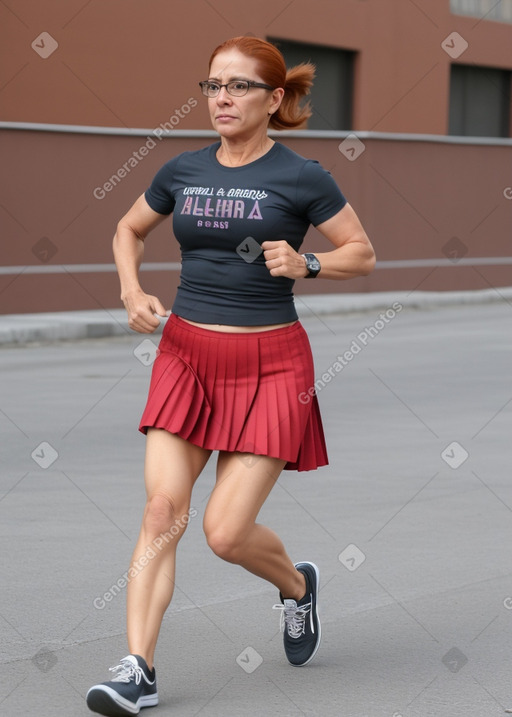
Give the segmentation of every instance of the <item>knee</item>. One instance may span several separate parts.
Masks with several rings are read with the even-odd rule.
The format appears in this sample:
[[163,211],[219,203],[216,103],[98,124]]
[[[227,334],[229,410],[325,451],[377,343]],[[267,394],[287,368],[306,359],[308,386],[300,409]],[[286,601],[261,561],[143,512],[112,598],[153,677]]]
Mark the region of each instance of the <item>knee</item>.
[[158,537],[179,539],[184,532],[187,524],[177,513],[176,508],[171,498],[162,494],[154,494],[147,502],[144,514],[143,523],[143,527],[149,538],[154,539]]
[[228,562],[239,564],[243,557],[243,537],[228,528],[221,526],[216,526],[210,529],[205,528],[205,534],[208,545],[217,556]]

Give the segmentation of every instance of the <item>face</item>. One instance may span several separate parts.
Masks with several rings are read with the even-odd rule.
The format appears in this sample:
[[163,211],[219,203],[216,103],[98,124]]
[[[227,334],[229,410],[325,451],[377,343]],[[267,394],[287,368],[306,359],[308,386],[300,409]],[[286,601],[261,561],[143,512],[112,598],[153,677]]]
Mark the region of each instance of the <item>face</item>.
[[[208,104],[210,116],[213,127],[221,136],[234,139],[248,139],[258,133],[267,130],[269,115],[277,110],[281,102],[284,90],[280,88],[273,91],[260,88],[250,88],[245,96],[239,97],[230,95],[224,86],[215,98],[208,98]],[[232,80],[250,80],[258,82],[265,82],[256,71],[257,61],[244,55],[236,50],[231,50],[218,54],[214,59],[211,66],[208,79],[224,84]]]

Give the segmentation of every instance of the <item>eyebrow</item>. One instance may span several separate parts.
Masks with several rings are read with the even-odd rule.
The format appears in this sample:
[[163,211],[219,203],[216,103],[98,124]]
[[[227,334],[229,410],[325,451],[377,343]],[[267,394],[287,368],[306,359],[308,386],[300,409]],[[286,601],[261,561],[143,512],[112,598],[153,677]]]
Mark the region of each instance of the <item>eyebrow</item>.
[[[237,80],[252,81],[247,78],[237,75],[238,76],[234,76],[226,81],[231,82]],[[208,78],[208,81],[221,83],[220,79],[215,77],[212,77]]]

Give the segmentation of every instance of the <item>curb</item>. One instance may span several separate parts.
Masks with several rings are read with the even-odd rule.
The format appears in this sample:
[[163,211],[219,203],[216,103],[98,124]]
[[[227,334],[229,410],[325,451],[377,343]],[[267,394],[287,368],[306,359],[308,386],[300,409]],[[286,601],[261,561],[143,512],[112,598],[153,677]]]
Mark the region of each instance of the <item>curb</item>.
[[[125,309],[105,309],[93,311],[78,311],[32,314],[16,314],[0,316],[0,346],[24,345],[29,343],[102,338],[116,336],[138,335],[128,328]],[[394,303],[400,303],[404,308],[422,310],[444,306],[468,305],[492,303],[512,303],[512,286],[494,289],[454,292],[383,292],[347,294],[296,295],[295,300],[298,316],[302,319],[317,315],[364,313],[391,308]],[[160,334],[165,322],[161,322],[160,328],[156,330],[154,335]]]

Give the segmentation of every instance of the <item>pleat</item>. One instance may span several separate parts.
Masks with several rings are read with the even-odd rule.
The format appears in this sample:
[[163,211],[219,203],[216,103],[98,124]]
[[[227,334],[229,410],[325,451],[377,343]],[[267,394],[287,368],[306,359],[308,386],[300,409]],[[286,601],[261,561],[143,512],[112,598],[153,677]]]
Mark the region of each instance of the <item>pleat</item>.
[[[267,385],[268,417],[267,427],[269,450],[273,452],[281,450],[282,455],[292,455],[296,452],[294,448],[293,418],[294,409],[293,388],[295,384],[295,368],[293,364],[293,355],[288,352],[289,347],[284,336],[280,346],[272,342],[268,342],[269,362],[276,370],[271,373]],[[295,441],[300,440],[300,436],[296,435]]]
[[236,450],[240,429],[238,424],[237,403],[239,399],[241,404],[243,399],[242,392],[239,398],[236,393],[237,367],[240,350],[243,355],[243,347],[239,347],[239,342],[235,341],[230,343],[226,350],[219,351],[218,372],[217,370],[214,404],[216,408],[214,416],[216,423],[215,428],[217,439],[220,445],[225,445],[227,450],[231,451]]
[[243,351],[238,353],[236,365],[236,381],[234,395],[234,414],[231,428],[232,434],[231,450],[261,455],[266,455],[264,444],[259,442],[255,430],[258,420],[256,416],[260,402],[260,394],[262,386],[261,375],[262,368],[260,351],[259,340],[254,341],[254,336],[247,335],[245,339],[240,340],[236,345],[243,346]]
[[296,356],[296,361],[300,362],[303,370],[299,381],[297,372],[294,390],[295,405],[300,408],[294,417],[297,422],[297,435],[301,436],[296,460],[288,462],[286,469],[295,469],[301,471],[311,470],[328,464],[327,450],[317,395],[313,394],[308,404],[309,411],[300,411],[302,404],[298,397],[305,394],[310,395],[309,391],[314,384],[314,368],[310,345],[307,336],[304,331],[303,336],[303,344],[300,350],[300,357]]
[[193,433],[199,434],[203,431],[211,412],[211,407],[201,384],[192,368],[184,360],[172,353],[166,351],[159,354],[154,363],[152,379],[147,404],[140,422],[139,430],[146,432],[148,427],[163,428],[172,433],[176,433],[185,439],[189,439]]
[[[250,347],[249,343],[242,337],[235,342],[228,354],[228,376],[225,389],[225,414],[226,428],[229,434],[229,442],[230,450],[240,450],[239,446],[244,424],[247,414],[247,404],[254,399],[258,386],[257,378],[258,372],[258,362],[253,368],[248,364]],[[252,374],[253,380],[249,379]]]
[[288,463],[285,468],[290,470],[309,471],[328,464],[328,460],[327,451],[317,396],[312,396],[311,409],[302,439],[300,445],[297,459]]
[[224,440],[222,418],[218,397],[218,387],[219,380],[223,380],[222,371],[222,361],[219,357],[221,347],[215,339],[202,338],[196,335],[197,348],[198,355],[203,357],[204,363],[201,369],[201,374],[207,394],[210,399],[212,407],[212,413],[210,414],[204,437],[202,437],[202,444],[204,447],[212,450]]

